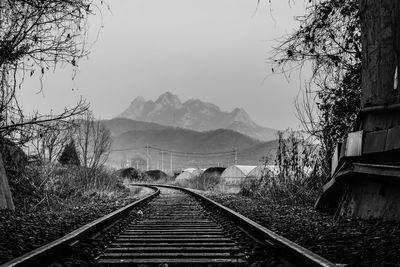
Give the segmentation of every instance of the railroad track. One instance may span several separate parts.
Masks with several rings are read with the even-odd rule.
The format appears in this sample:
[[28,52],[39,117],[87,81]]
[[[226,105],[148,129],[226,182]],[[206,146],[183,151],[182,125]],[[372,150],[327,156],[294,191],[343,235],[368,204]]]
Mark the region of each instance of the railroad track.
[[245,217],[211,200],[186,189],[162,185],[153,187],[154,193],[94,222],[84,226],[62,238],[11,261],[1,266],[93,266],[173,266],[177,265],[186,266],[338,266],[265,228]]

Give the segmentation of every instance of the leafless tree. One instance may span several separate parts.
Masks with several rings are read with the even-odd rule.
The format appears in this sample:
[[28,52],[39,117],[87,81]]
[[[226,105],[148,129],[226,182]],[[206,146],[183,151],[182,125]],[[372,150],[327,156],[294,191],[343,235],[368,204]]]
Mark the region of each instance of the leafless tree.
[[354,125],[360,108],[361,82],[361,50],[362,52],[360,22],[358,0],[317,0],[308,3],[305,15],[296,19],[300,22],[299,28],[292,33],[284,37],[279,46],[274,49],[275,53],[271,60],[273,73],[279,70],[286,74],[294,70],[299,70],[306,66],[311,66],[312,74],[310,82],[305,86],[306,90],[297,99],[295,103],[298,117],[303,125],[305,131],[318,140],[321,145],[321,150],[325,176],[329,176],[330,170],[330,161],[336,143],[342,141]]
[[25,76],[38,74],[42,78],[45,73],[58,64],[70,64],[76,67],[79,59],[88,54],[87,45],[87,18],[97,7],[94,0],[8,0],[0,2],[0,68],[1,72],[0,83],[0,134],[6,136],[16,131],[25,125],[43,123],[53,120],[65,119],[85,111],[89,107],[84,101],[80,101],[74,108],[66,109],[63,113],[43,116],[36,114],[26,118],[18,102],[15,89],[21,88]]
[[[52,68],[55,70],[57,64],[70,64],[76,68],[79,59],[88,54],[87,44],[87,19],[90,14],[94,14],[94,10],[101,11],[95,0],[1,0],[0,4],[0,137],[6,137],[22,143],[27,141],[32,137],[31,130],[34,125],[48,127],[50,121],[66,120],[87,110],[89,105],[84,101],[79,101],[75,107],[69,108],[58,114],[41,115],[37,113],[27,117],[18,102],[16,90],[22,87],[25,76],[38,74],[41,80],[44,74]],[[10,201],[3,201],[4,197],[12,199],[8,186],[7,176],[3,173],[0,178],[0,208],[15,208]],[[0,160],[0,165],[4,164]]]
[[35,125],[31,128],[33,128],[31,140],[29,144],[33,149],[36,157],[43,163],[52,162],[56,160],[60,155],[64,147],[70,140],[75,130],[76,124],[72,120],[67,122],[61,121],[54,121],[49,123],[44,127]]
[[87,112],[80,121],[76,131],[75,136],[78,151],[79,151],[80,158],[84,171],[84,178],[87,183],[95,185],[96,183],[96,176],[99,170],[102,168],[108,157],[111,145],[111,136],[110,132],[100,121],[96,121],[91,112]]

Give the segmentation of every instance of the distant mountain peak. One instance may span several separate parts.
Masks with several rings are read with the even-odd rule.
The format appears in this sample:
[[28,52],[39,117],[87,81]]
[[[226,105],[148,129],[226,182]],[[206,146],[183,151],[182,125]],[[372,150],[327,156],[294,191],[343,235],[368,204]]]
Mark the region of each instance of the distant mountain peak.
[[219,129],[230,129],[254,138],[265,141],[274,140],[276,130],[262,127],[258,125],[254,122],[243,108],[236,108],[231,112],[221,111],[219,107],[211,103],[204,102],[198,99],[189,99],[182,104],[178,96],[170,92],[166,92],[159,96],[155,102],[151,101],[147,101],[142,97],[137,97],[126,110],[121,113],[118,117],[127,118],[134,120],[151,122],[167,126],[179,127],[197,131],[207,131]]
[[140,103],[145,103],[146,99],[145,101],[144,97],[140,96],[136,97],[131,103],[131,105],[142,104]]
[[244,115],[249,117],[248,113],[242,108],[235,108],[232,112],[232,114],[236,115],[234,116],[240,115]]
[[181,102],[178,96],[171,93],[172,92],[167,91],[167,92],[159,96],[159,97],[156,101],[156,103],[161,104],[165,106],[180,106],[181,104]]
[[246,111],[242,108],[236,108],[232,111],[233,117],[233,119],[231,120],[236,121],[251,122],[253,123],[250,117]]
[[231,112],[235,113],[239,113],[243,112],[246,113],[246,111],[244,109],[240,107],[241,108],[237,107]]

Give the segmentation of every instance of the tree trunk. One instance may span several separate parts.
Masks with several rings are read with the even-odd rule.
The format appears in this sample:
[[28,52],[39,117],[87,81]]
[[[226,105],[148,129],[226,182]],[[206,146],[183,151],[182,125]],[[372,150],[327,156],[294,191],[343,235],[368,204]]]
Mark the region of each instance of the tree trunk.
[[11,210],[15,210],[15,209],[10,189],[9,185],[8,180],[4,166],[1,153],[0,154],[0,209],[4,209],[6,208]]

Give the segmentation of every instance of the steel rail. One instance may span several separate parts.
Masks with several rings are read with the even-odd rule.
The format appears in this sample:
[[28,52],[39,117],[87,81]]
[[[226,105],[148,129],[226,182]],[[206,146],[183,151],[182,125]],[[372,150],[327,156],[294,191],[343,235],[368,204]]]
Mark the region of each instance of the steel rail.
[[335,264],[313,252],[279,235],[246,217],[212,200],[189,189],[176,186],[152,184],[152,186],[172,188],[180,190],[189,194],[200,200],[207,205],[220,211],[227,216],[233,221],[240,225],[244,231],[254,239],[262,242],[266,246],[272,248],[280,259],[287,264],[291,266],[329,267],[347,266],[344,264]]
[[92,237],[116,222],[135,207],[148,201],[154,198],[160,194],[160,189],[155,187],[162,187],[179,190],[193,196],[205,205],[219,211],[240,228],[244,232],[255,241],[269,249],[273,250],[279,259],[290,266],[316,266],[320,267],[337,266],[346,266],[342,264],[335,264],[289,240],[260,225],[246,217],[212,200],[189,189],[170,185],[132,184],[138,186],[146,186],[152,188],[155,192],[114,212],[83,226],[61,238],[6,263],[0,266],[0,267],[13,266],[41,266],[56,262],[58,257],[67,253],[72,246],[89,237]]
[[1,265],[0,267],[44,266],[47,263],[52,263],[58,255],[61,255],[72,246],[77,244],[81,239],[93,236],[114,223],[128,213],[134,208],[154,198],[160,194],[160,190],[157,188],[150,185],[136,185],[139,186],[144,186],[153,189],[155,192],[121,208],[92,222],[87,224],[60,238],[23,255]]

